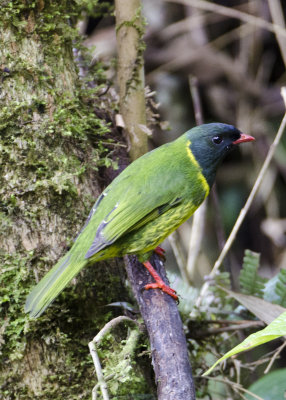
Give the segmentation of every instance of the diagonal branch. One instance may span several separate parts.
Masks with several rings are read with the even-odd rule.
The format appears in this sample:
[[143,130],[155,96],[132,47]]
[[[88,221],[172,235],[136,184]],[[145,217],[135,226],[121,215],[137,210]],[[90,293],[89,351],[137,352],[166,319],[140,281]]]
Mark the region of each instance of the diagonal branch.
[[272,19],[274,23],[274,29],[280,49],[282,58],[283,58],[284,64],[286,67],[286,47],[285,38],[282,37],[281,33],[278,29],[277,31],[277,26],[280,26],[286,33],[285,24],[285,20],[283,14],[282,3],[281,5],[280,0],[268,0],[269,9],[271,14]]
[[231,7],[216,4],[210,1],[202,0],[164,0],[167,2],[171,2],[188,5],[188,6],[192,6],[208,11],[226,16],[231,18],[235,18],[247,23],[280,35],[282,37],[286,38],[286,30],[281,26],[276,23],[271,23],[265,20],[254,15],[249,14]]
[[[128,277],[132,287],[133,292],[139,305],[140,311],[146,326],[149,336],[152,354],[152,359],[157,385],[157,390],[158,400],[172,400],[176,399],[185,400],[195,400],[195,391],[188,354],[187,344],[181,320],[177,306],[174,300],[168,295],[158,290],[142,290],[145,284],[151,282],[150,276],[143,266],[137,260],[135,256],[129,256],[125,258]],[[156,254],[151,259],[152,264],[166,283],[168,283],[164,266],[162,262]]]

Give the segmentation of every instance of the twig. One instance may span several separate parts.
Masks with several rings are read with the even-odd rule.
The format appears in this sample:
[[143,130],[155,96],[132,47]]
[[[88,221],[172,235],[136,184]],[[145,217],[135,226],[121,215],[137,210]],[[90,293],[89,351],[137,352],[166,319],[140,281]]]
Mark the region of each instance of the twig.
[[92,341],[98,345],[101,341],[103,337],[104,336],[112,329],[117,325],[124,321],[128,322],[132,322],[134,324],[138,325],[136,321],[131,319],[131,318],[124,316],[120,316],[113,319],[106,324],[94,338]]
[[226,238],[220,211],[218,193],[217,194],[216,184],[214,184],[211,195],[211,198],[215,212],[214,219],[214,221],[216,233],[218,245],[220,251],[222,250],[225,244],[226,240]]
[[180,242],[179,235],[177,231],[174,231],[173,233],[169,235],[168,239],[172,249],[174,255],[181,274],[183,280],[191,284],[191,282],[187,273],[186,272],[186,260],[185,256],[184,251]]
[[280,36],[286,37],[286,30],[277,24],[268,22],[263,19],[258,17],[238,10],[232,7],[228,7],[216,4],[209,1],[201,0],[166,0],[164,1],[178,3],[196,7],[201,9],[215,13],[221,14],[231,18],[235,18],[247,23],[251,24],[274,33],[279,33]]
[[286,67],[286,47],[285,38],[281,38],[281,33],[277,30],[277,26],[280,26],[285,32],[285,22],[283,14],[283,11],[280,0],[268,0],[268,3],[272,19],[274,23],[274,30],[280,49],[284,64]]
[[[190,238],[189,243],[189,247],[187,265],[187,274],[190,281],[194,280],[194,271],[195,267],[201,247],[204,229],[205,222],[205,218],[207,206],[207,202],[206,200],[194,214]],[[198,81],[196,77],[189,77],[189,83],[193,104],[195,116],[196,124],[199,125],[203,124],[203,119],[201,103],[198,87]]]
[[[252,392],[244,388],[241,384],[234,382],[230,381],[227,379],[218,378],[216,377],[204,376],[203,378],[205,378],[214,381],[223,383],[229,385],[235,390],[241,391],[250,395],[254,397],[255,399],[260,400],[264,400],[264,399]],[[202,377],[194,377],[196,378],[200,378]]]
[[271,368],[274,362],[277,358],[281,352],[286,346],[286,339],[283,344],[280,346],[278,348],[272,357],[269,363],[264,372],[264,374],[267,374]]
[[[188,16],[181,20],[174,22],[167,26],[163,28],[160,32],[160,37],[165,40],[168,41],[177,36],[186,32],[186,31],[191,33],[204,25],[204,27],[209,27],[213,24],[223,23],[227,18],[221,14],[216,13],[210,13],[208,14],[204,13],[194,14],[192,11],[191,16]],[[228,32],[231,36],[236,30],[245,29],[248,25],[243,25]],[[236,8],[242,10],[244,9],[248,9],[250,3],[245,3],[246,7],[242,4]],[[218,36],[218,42],[220,37],[222,38],[226,35],[225,34]],[[249,28],[253,30],[253,26]],[[215,45],[219,45],[217,41]],[[215,42],[217,39],[214,39]]]
[[[228,325],[242,325],[247,324],[256,326],[256,324],[261,325],[262,323],[264,327],[265,324],[261,321],[245,320],[204,320],[203,323],[208,324]],[[238,328],[240,329],[239,326]]]
[[[109,397],[107,389],[107,385],[104,378],[102,371],[100,360],[98,354],[96,350],[96,344],[93,340],[88,344],[93,361],[98,381],[98,384],[100,387],[103,399],[105,400],[109,400]],[[93,398],[94,400],[95,387],[92,392],[93,394]]]
[[[190,281],[192,281],[194,276],[194,270],[201,246],[204,229],[205,218],[207,207],[207,199],[197,211],[194,215],[189,246],[189,250],[187,266],[187,273]],[[203,124],[203,120],[201,104],[198,88],[198,82],[196,77],[190,77],[189,80],[194,107],[196,121],[197,125]],[[225,239],[224,232],[221,221],[217,198],[216,186],[214,185],[211,195],[215,209],[216,226],[218,245],[222,244],[221,249],[225,243]]]
[[97,351],[97,346],[101,341],[106,334],[117,325],[125,321],[131,322],[137,325],[136,321],[133,320],[125,316],[119,316],[108,322],[100,331],[89,344],[88,344],[93,361],[98,381],[98,384],[94,388],[92,392],[92,400],[96,400],[97,395],[96,394],[97,387],[99,386],[102,394],[103,400],[109,400],[109,397],[107,387],[106,380],[103,375],[100,360]]
[[[251,205],[258,191],[271,161],[274,155],[276,149],[279,143],[285,128],[286,124],[286,113],[285,113],[275,138],[272,144],[269,149],[268,153],[260,171],[254,185],[246,202],[244,207],[241,210],[239,215],[227,240],[212,270],[209,275],[210,278],[213,278],[217,272],[221,264],[229,250],[245,217],[248,212]],[[209,282],[205,282],[202,288],[199,296],[196,302],[196,305],[198,308],[209,286]],[[284,102],[285,102],[285,96],[286,88],[282,87],[281,91]]]
[[223,34],[216,38],[210,41],[209,42],[209,46],[210,45],[218,50],[221,49],[229,44],[235,40],[239,37],[242,38],[250,35],[255,29],[256,28],[252,25],[245,24],[235,28],[234,28],[228,32]]
[[198,125],[200,125],[204,123],[203,118],[201,103],[198,87],[198,80],[195,76],[190,76],[189,79],[189,85],[192,97],[194,110],[196,123]]
[[[92,400],[97,400],[97,390],[100,386],[100,385],[99,381],[94,387],[92,391]],[[114,374],[110,374],[104,378],[106,382],[113,378],[116,375]]]
[[204,338],[208,336],[220,334],[220,333],[236,331],[245,329],[261,327],[265,327],[265,324],[261,321],[245,321],[244,323],[238,324],[233,324],[229,326],[224,327],[207,329],[207,330],[196,331],[194,335],[190,334],[187,336],[188,338],[197,339],[195,340]]

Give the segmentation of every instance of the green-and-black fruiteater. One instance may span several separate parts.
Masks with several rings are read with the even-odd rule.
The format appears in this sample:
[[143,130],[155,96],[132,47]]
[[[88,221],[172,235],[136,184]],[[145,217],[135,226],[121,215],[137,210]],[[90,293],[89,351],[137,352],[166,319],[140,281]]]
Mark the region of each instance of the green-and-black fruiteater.
[[195,127],[184,134],[174,141],[164,145],[142,156],[126,168],[103,192],[99,197],[93,207],[86,223],[69,252],[61,258],[58,262],[39,283],[28,296],[25,310],[35,317],[39,316],[82,268],[97,261],[128,254],[136,254],[141,262],[146,266],[153,276],[156,283],[145,286],[146,289],[159,288],[176,299],[175,291],[168,287],[158,276],[148,260],[151,252],[172,232],[192,215],[207,196],[214,181],[217,168],[222,160],[235,145],[254,140],[251,136],[245,135],[233,126],[220,123],[212,123]]

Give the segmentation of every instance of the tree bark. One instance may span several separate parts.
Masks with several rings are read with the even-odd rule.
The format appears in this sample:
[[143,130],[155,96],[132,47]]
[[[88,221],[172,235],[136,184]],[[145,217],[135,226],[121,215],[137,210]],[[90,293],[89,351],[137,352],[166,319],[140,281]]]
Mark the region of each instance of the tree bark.
[[[152,356],[152,361],[156,379],[158,400],[195,400],[195,391],[188,354],[187,344],[179,312],[175,301],[168,295],[158,290],[143,290],[144,286],[152,281],[149,273],[135,257],[127,256],[125,260],[127,267],[128,278],[131,283],[133,291],[139,305],[140,311],[147,329],[150,341]],[[153,255],[151,262],[165,282],[168,283],[165,270],[163,263],[157,255]]]
[[[108,181],[102,177],[101,166],[110,163],[106,152],[105,144],[112,136],[103,117],[98,117],[94,112],[104,100],[94,89],[93,93],[78,79],[77,68],[73,58],[72,44],[79,39],[75,28],[76,18],[82,14],[81,5],[74,1],[52,2],[48,0],[31,3],[22,1],[2,4],[0,12],[1,41],[0,45],[1,61],[0,156],[0,314],[1,318],[0,337],[0,397],[4,400],[21,399],[90,399],[95,378],[88,347],[88,343],[107,321],[118,315],[116,308],[106,307],[110,303],[130,300],[124,286],[125,274],[122,260],[111,260],[82,271],[70,287],[64,291],[39,320],[30,320],[24,312],[25,299],[32,287],[53,265],[61,255],[65,253],[81,228],[94,201]],[[125,350],[123,341],[128,335],[127,328],[119,327],[113,337],[106,340],[102,354],[106,373],[115,372],[112,394],[124,395],[128,393],[148,393],[148,388],[139,365],[130,354],[128,360],[128,372],[116,369],[119,364],[114,355]],[[102,79],[100,68],[94,70],[94,80]],[[111,150],[117,149],[116,141]]]
[[141,14],[141,0],[130,0],[127,2],[124,0],[115,0],[118,59],[117,78],[119,86],[120,104],[120,112],[124,118],[126,136],[129,144],[129,153],[132,160],[136,159],[148,151],[146,130],[145,89],[143,50],[146,48],[143,40],[144,26]]

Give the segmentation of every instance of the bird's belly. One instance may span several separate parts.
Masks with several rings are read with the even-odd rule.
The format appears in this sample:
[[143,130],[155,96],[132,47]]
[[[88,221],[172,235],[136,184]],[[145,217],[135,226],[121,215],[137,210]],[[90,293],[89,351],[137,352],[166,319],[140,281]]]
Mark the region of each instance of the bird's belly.
[[191,216],[198,207],[189,202],[170,209],[158,217],[137,230],[131,232],[122,238],[124,241],[124,254],[135,254],[146,253],[152,250],[161,243],[169,235]]

